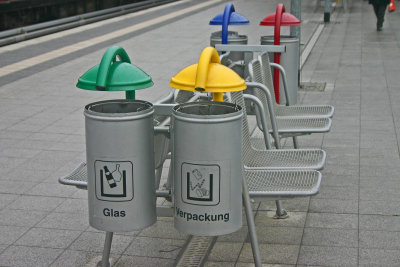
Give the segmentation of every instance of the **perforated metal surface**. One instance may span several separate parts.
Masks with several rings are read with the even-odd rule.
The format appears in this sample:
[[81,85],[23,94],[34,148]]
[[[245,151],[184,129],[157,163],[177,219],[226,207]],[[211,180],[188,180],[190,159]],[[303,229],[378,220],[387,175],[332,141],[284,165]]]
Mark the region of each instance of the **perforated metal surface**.
[[[270,169],[291,169],[295,168],[312,169],[322,169],[324,165],[326,156],[325,151],[318,149],[290,149],[268,150],[257,150],[252,147],[250,140],[250,135],[247,118],[245,109],[243,110],[244,114],[242,121],[243,137],[243,162],[246,167]],[[240,106],[244,106],[244,101],[242,92],[233,92],[231,94],[233,102]]]
[[331,119],[327,118],[289,118],[277,117],[276,120],[279,131],[280,134],[287,133],[324,133],[329,131],[331,126]]
[[325,152],[323,150],[315,149],[281,149],[279,150],[269,150],[265,151],[253,150],[250,153],[251,161],[246,162],[245,166],[250,168],[285,169],[314,169],[318,170],[323,168],[326,156]]
[[83,162],[75,169],[69,174],[63,177],[59,178],[59,182],[62,184],[69,185],[73,185],[83,189],[87,189],[87,169],[86,164],[87,163]]
[[251,197],[286,197],[305,196],[309,196],[317,194],[319,190],[321,181],[321,173],[313,170],[293,170],[279,171],[245,170],[245,173]]
[[[321,117],[332,117],[334,112],[333,106],[327,105],[297,105],[289,106],[277,105],[275,101],[273,101],[274,109],[276,117],[283,116],[293,116],[300,117],[298,116]],[[268,53],[263,53],[258,60],[254,61],[249,67],[252,81],[262,83],[268,88],[273,99],[275,99],[275,96],[273,88],[273,80],[270,68],[264,66],[269,66],[270,64]],[[255,89],[255,94],[266,106],[266,98],[264,93],[260,89]]]
[[181,256],[178,260],[176,266],[179,267],[192,267],[201,266],[208,252],[216,238],[217,237],[209,237],[193,236],[190,241],[188,245]]
[[297,116],[297,117],[301,116],[318,117],[322,117],[327,118],[332,116],[335,109],[331,106],[326,105],[304,106],[293,105],[291,106],[277,106],[275,110],[276,114],[276,116]]

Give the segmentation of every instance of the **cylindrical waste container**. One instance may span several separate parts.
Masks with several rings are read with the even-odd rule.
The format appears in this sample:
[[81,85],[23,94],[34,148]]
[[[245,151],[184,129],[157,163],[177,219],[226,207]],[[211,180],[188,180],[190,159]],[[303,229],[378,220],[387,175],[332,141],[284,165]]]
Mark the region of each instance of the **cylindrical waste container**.
[[[299,42],[298,38],[289,36],[280,36],[280,44],[285,45],[286,49],[285,53],[282,53],[280,59],[280,64],[285,70],[287,79],[288,93],[290,104],[292,105],[297,103],[298,90],[299,68]],[[279,80],[279,93],[280,97],[279,102],[281,104],[286,104],[286,99],[284,91],[282,76]],[[261,45],[274,45],[274,36],[261,36]],[[274,58],[274,53],[269,53],[270,62],[273,62]]]
[[[228,44],[235,45],[243,44],[247,44],[248,42],[248,37],[245,35],[239,35],[238,32],[234,31],[228,31]],[[210,37],[210,46],[215,47],[216,44],[221,44],[222,42],[222,31],[216,31],[218,32],[213,32]],[[245,52],[230,52],[229,57],[233,62],[244,61],[245,57]],[[239,65],[233,68],[234,71],[238,73],[242,78],[244,74],[244,64],[241,68]]]
[[173,135],[173,154],[174,190],[174,225],[179,231],[189,234],[203,236],[213,236],[227,234],[237,231],[242,225],[242,171],[243,167],[242,160],[242,108],[236,104],[221,102],[199,102],[195,103],[187,103],[174,107],[172,119]]
[[110,232],[121,232],[141,229],[151,225],[156,221],[156,200],[154,187],[155,181],[153,139],[153,115],[154,111],[151,103],[139,100],[108,100],[88,104],[84,111],[85,118],[88,185],[89,222],[91,226],[97,229]]

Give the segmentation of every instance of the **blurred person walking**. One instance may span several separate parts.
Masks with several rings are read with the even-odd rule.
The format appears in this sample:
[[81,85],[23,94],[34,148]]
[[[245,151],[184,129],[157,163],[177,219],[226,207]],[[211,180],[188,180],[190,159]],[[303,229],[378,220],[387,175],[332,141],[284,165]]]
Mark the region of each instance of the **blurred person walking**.
[[377,18],[377,31],[382,31],[382,30],[386,9],[390,2],[390,0],[369,0],[369,4],[372,4],[374,9],[375,14]]

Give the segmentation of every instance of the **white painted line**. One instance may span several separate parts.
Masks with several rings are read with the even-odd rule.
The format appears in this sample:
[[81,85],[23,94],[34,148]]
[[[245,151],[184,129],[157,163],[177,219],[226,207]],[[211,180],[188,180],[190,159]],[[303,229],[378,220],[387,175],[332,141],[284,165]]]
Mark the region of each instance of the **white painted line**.
[[[316,29],[308,43],[306,45],[301,54],[300,61],[300,71],[307,60],[311,52],[317,41],[322,32],[325,27],[325,23],[321,23],[323,24],[318,25],[317,29]],[[337,19],[338,13],[336,12],[335,11],[331,17],[331,21],[335,21]],[[334,3],[335,5],[337,4],[335,3]]]
[[312,37],[307,44],[303,50],[301,54],[300,63],[300,69],[302,69],[302,68],[309,56],[314,46],[323,30],[325,26],[324,24],[320,24],[317,28]]
[[175,17],[183,15],[196,10],[202,8],[212,5],[216,3],[223,2],[223,0],[213,0],[190,7],[177,11],[168,14],[148,21],[144,22],[119,30],[97,37],[87,40],[71,45],[34,57],[0,68],[0,78],[7,75],[36,65],[80,50],[91,46],[95,44],[100,43],[117,38],[153,25],[166,21]]

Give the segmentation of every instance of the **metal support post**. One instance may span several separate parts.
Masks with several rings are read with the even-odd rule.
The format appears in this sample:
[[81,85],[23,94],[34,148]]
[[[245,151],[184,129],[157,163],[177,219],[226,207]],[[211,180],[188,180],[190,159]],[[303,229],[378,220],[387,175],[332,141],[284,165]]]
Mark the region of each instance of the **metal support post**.
[[243,202],[245,210],[248,228],[251,243],[254,261],[256,267],[261,267],[262,265],[261,260],[260,249],[259,251],[258,241],[252,210],[250,202],[249,191],[248,192],[247,182],[244,175],[243,174],[242,186],[242,190]]
[[[301,21],[301,0],[291,0],[290,13],[296,17]],[[300,26],[291,26],[290,29],[290,36],[295,37],[297,37],[300,41],[301,35],[301,33]]]
[[330,16],[331,4],[331,0],[325,0],[324,18],[324,21],[325,23],[330,22]]
[[[298,73],[298,86],[300,86],[300,56],[301,52],[300,48],[301,44],[301,30],[300,26],[291,26],[290,29],[290,36],[298,38],[299,42],[298,51],[299,58]],[[301,21],[301,0],[291,0],[290,11],[290,13],[296,17]]]
[[110,267],[110,263],[109,260],[111,247],[113,235],[113,232],[106,232],[105,243],[104,242],[104,247],[101,264],[101,267]]

